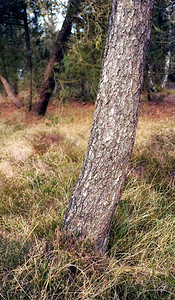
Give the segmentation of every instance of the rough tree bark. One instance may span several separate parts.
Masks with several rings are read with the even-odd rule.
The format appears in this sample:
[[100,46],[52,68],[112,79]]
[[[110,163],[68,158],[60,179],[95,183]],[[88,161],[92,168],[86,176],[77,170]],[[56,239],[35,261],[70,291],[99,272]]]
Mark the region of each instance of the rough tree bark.
[[36,115],[44,115],[47,109],[48,103],[50,99],[53,90],[55,86],[54,73],[54,65],[57,61],[59,64],[62,60],[64,56],[64,52],[66,47],[66,44],[71,34],[71,30],[73,22],[78,13],[80,4],[84,1],[80,0],[69,0],[69,3],[67,13],[61,29],[59,32],[54,48],[44,74],[44,79],[41,85],[39,92],[37,101],[34,105],[33,110]]
[[153,0],[114,0],[113,5],[108,37],[104,57],[99,92],[97,98],[93,125],[87,151],[82,169],[77,183],[73,191],[63,222],[63,234],[70,238],[74,236],[77,240],[81,241],[85,239],[90,240],[96,252],[100,251],[105,252],[107,248],[109,231],[113,215],[117,205],[121,198],[121,194],[127,173],[134,142],[137,122],[138,118],[138,110],[143,74],[144,64],[150,38],[152,20]]
[[24,105],[15,95],[12,90],[9,84],[5,78],[1,75],[0,74],[0,79],[3,85],[8,96],[11,100],[18,108],[22,108]]

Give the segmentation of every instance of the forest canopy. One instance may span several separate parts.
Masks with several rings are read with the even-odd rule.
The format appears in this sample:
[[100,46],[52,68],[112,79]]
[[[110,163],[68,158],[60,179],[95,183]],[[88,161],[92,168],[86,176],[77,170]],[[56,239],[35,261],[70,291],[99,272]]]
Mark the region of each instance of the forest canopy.
[[[67,4],[57,0],[30,1],[20,0],[10,0],[6,1],[0,0],[0,32],[1,36],[0,45],[0,73],[9,83],[15,94],[18,94],[18,90],[31,86],[30,97],[35,99],[41,85],[43,79],[43,75],[51,54],[59,31],[61,27],[60,20],[64,20],[67,10]],[[110,0],[87,0],[82,2],[81,8],[73,21],[71,35],[64,48],[64,57],[61,62],[55,63],[53,79],[54,81],[54,95],[61,101],[69,101],[70,99],[94,102],[96,98],[100,76],[102,62],[108,29],[112,3]],[[168,79],[174,80],[175,66],[175,53],[174,49],[175,41],[175,25],[174,2],[166,0],[157,0],[155,4],[153,24],[150,47],[146,65],[143,88],[153,92],[160,91],[165,86]],[[2,93],[3,89],[1,84],[0,88]]]

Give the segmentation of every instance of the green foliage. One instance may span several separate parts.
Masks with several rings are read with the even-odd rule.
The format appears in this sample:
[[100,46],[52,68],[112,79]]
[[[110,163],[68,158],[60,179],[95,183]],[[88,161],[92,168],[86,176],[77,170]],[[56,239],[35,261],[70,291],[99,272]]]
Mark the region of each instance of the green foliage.
[[86,1],[75,25],[73,29],[73,33],[71,41],[69,43],[69,48],[64,58],[60,73],[57,77],[61,88],[61,93],[60,95],[63,100],[70,97],[79,98],[86,101],[87,100],[94,101],[97,93],[100,76],[102,62],[108,27],[111,8],[111,1],[104,2],[104,1],[99,0],[97,1]]
[[1,37],[0,44],[0,71],[3,76],[7,78],[11,78],[15,80],[17,80],[18,76],[17,75],[22,67],[23,63],[24,51],[24,41],[23,43],[21,42],[22,36],[22,31],[17,29],[15,26],[11,25],[8,26],[0,24],[0,33]]
[[[0,45],[0,72],[12,85],[12,89],[15,82],[23,83],[24,88],[26,88],[28,79],[28,67],[25,30],[24,26],[25,12],[25,7],[27,4],[27,18],[31,43],[33,66],[33,82],[35,83],[34,87],[37,89],[39,87],[42,77],[41,75],[44,71],[49,58],[51,49],[55,38],[55,32],[48,28],[48,24],[43,23],[44,14],[43,16],[43,6],[47,4],[48,14],[49,15],[52,4],[47,1],[42,2],[38,1],[10,0],[6,1],[0,0],[0,32],[1,36]],[[46,13],[45,9],[44,13]]]
[[171,63],[169,73],[174,72],[174,49],[175,25],[173,18],[174,13],[168,11],[171,1],[161,0],[157,0],[155,3],[153,23],[152,31],[151,36],[151,40],[148,54],[145,75],[144,87],[152,88],[149,85],[148,70],[151,70],[151,76],[154,84],[159,86],[155,88],[159,91],[162,80],[165,74],[165,61],[168,51],[171,51]]
[[[108,28],[112,1],[96,0],[95,1],[87,0],[82,4],[82,8],[77,17],[73,26],[71,40],[70,40],[61,66],[55,66],[55,78],[57,82],[57,88],[54,93],[64,102],[72,98],[84,101],[95,101],[98,89],[103,56]],[[24,0],[6,1],[0,0],[0,32],[1,36],[0,47],[0,72],[13,86],[15,81],[22,82],[25,89],[28,81],[27,58],[24,29],[24,13],[23,8],[24,4]],[[57,33],[57,14],[64,14],[65,6],[57,1],[33,1],[27,1],[28,22],[31,40],[33,65],[33,80],[35,93],[39,89],[47,63],[55,41]],[[165,72],[165,60],[168,50],[172,51],[170,72],[174,72],[174,16],[170,22],[167,8],[170,2],[163,0],[157,0],[155,4],[153,26],[150,46],[145,74],[144,87],[149,88],[148,70],[151,70],[151,75],[153,82],[158,90]]]
[[[111,7],[111,1],[104,2],[103,0],[91,1],[86,1],[74,27],[72,36],[67,53],[66,53],[61,67],[58,66],[59,74],[55,74],[58,81],[59,96],[64,102],[66,99],[73,98],[81,99],[84,101],[95,101],[98,89],[103,56],[105,46]],[[156,86],[157,90],[159,90],[165,73],[165,61],[168,50],[171,50],[172,54],[171,59],[171,66],[169,72],[173,72],[174,60],[173,54],[174,30],[174,22],[169,20],[168,8],[169,2],[162,0],[160,1],[156,1],[155,5],[153,25],[151,40],[145,73],[144,88],[151,88],[149,83],[148,74],[148,70],[151,70],[151,75],[153,82]]]

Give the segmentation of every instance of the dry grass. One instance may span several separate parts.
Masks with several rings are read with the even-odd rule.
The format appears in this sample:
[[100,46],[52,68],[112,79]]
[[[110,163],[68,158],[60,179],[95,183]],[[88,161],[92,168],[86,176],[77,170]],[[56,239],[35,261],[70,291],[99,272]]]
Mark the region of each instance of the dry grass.
[[93,257],[80,246],[80,252],[76,253],[70,249],[60,250],[60,228],[62,220],[69,198],[71,189],[74,185],[78,176],[85,151],[93,117],[94,106],[73,104],[62,107],[50,106],[46,118],[36,118],[30,114],[26,115],[24,110],[16,110],[9,104],[0,103],[1,118],[0,123],[0,234],[0,299],[124,299],[128,300],[139,299],[175,299],[175,210],[174,206],[175,194],[175,133],[174,106],[170,104],[150,104],[142,103],[135,146],[129,174],[122,197],[123,201],[118,206],[111,229],[108,255],[104,257]]

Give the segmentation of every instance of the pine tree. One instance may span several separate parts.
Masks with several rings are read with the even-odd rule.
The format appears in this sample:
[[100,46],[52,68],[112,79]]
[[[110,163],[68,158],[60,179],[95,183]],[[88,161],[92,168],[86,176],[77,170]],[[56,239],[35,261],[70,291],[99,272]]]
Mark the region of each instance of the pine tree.
[[127,0],[114,0],[113,5],[109,29],[109,33],[105,50],[99,91],[97,99],[93,125],[87,151],[80,176],[72,194],[63,223],[64,234],[71,239],[73,235],[78,241],[89,240],[93,245],[96,252],[101,251],[105,252],[107,248],[109,231],[113,215],[117,205],[121,199],[121,195],[128,169],[134,142],[138,115],[138,108],[143,77],[143,70],[150,37],[153,5],[153,0],[142,1],[140,0],[132,0],[128,2]]

